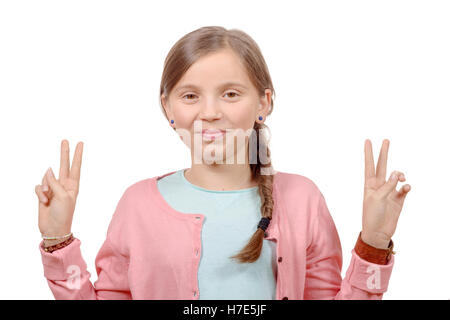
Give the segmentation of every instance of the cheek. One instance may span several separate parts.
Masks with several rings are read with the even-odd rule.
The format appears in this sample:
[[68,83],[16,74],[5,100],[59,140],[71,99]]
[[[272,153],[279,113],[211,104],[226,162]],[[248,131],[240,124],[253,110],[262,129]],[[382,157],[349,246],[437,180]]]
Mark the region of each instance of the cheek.
[[174,107],[174,110],[175,124],[177,127],[189,129],[192,125],[194,121],[196,118],[196,112],[192,109],[187,108],[183,107]]
[[253,128],[253,125],[255,121],[255,115],[254,108],[252,107],[247,107],[243,106],[245,107],[238,107],[233,109],[232,112],[227,113],[227,118],[231,123],[234,128],[238,128],[246,130],[246,129]]

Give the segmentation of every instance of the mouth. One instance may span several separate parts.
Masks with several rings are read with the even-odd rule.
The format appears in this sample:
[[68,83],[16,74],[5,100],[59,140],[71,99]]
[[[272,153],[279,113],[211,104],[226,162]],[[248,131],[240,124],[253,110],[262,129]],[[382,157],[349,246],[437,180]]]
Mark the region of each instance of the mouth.
[[208,140],[216,140],[221,138],[225,135],[226,131],[227,130],[213,129],[203,129],[202,131],[202,135],[203,139]]

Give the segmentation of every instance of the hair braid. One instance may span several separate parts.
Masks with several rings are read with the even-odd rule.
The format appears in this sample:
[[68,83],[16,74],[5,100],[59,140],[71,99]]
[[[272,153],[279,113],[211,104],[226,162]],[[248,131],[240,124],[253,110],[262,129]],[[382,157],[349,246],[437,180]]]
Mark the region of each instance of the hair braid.
[[[272,194],[273,188],[273,175],[270,170],[270,174],[266,173],[271,169],[270,151],[268,147],[268,144],[264,136],[260,134],[260,129],[267,128],[267,126],[263,124],[255,123],[254,129],[258,132],[256,135],[257,139],[256,143],[257,147],[257,164],[250,164],[253,178],[258,182],[258,189],[261,200],[261,205],[260,209],[262,217],[272,219],[272,215],[274,203]],[[256,261],[259,257],[261,253],[265,231],[258,227],[247,244],[239,253],[230,258],[235,259],[242,263],[246,262],[250,263]],[[268,163],[264,164],[260,162],[260,147],[264,148],[267,152],[267,157]]]

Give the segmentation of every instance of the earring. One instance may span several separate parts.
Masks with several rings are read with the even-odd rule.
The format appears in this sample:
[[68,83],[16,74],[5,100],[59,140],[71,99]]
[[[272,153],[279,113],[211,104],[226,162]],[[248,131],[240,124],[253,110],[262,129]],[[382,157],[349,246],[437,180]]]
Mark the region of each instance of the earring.
[[259,116],[259,120],[262,120],[264,118],[261,116]]
[[174,120],[171,120],[172,125],[174,122]]

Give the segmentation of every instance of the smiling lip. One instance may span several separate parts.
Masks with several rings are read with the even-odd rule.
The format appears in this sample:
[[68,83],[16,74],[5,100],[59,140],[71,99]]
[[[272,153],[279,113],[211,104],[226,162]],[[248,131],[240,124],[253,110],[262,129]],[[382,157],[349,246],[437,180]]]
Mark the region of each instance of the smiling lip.
[[225,130],[211,129],[203,129],[202,131],[202,135],[204,139],[210,140],[214,140],[218,138],[220,138],[224,136],[226,132]]

